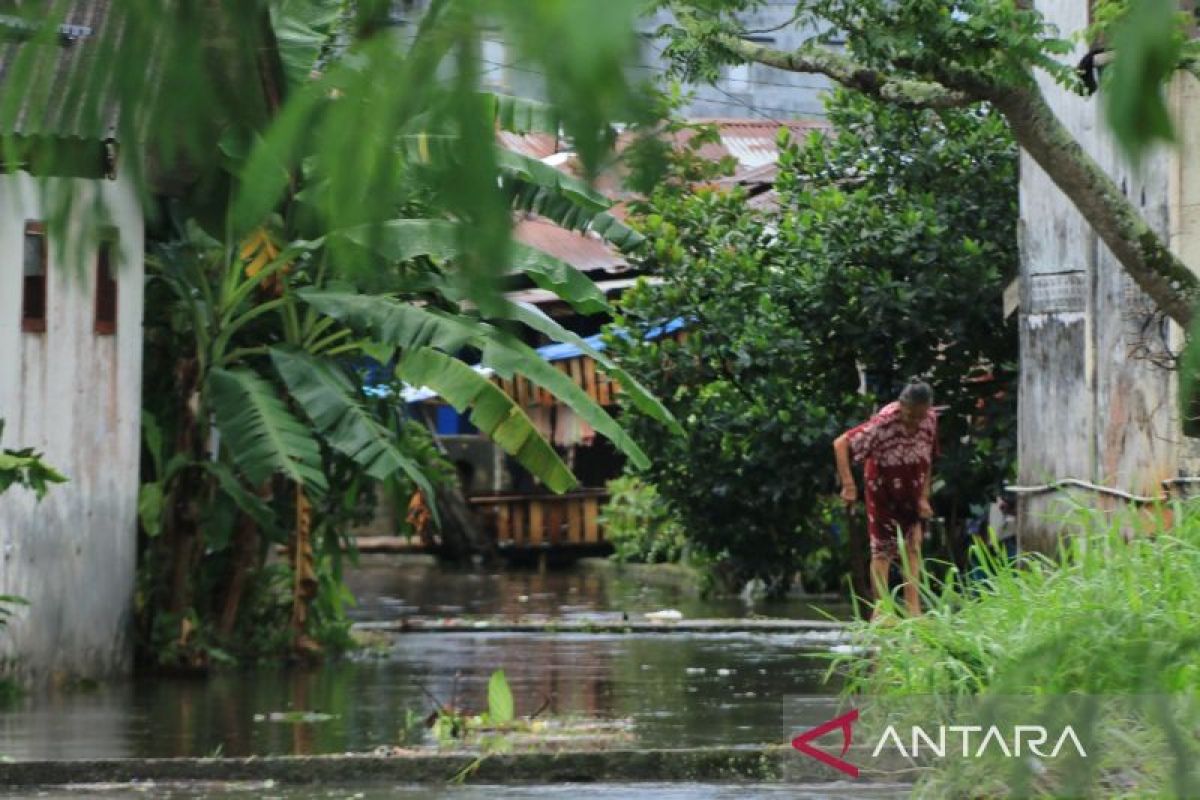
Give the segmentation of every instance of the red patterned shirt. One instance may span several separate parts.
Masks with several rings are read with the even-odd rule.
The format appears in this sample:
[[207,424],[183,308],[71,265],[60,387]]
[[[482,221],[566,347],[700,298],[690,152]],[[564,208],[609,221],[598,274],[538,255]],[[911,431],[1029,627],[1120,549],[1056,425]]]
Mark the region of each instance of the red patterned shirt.
[[898,527],[905,532],[919,521],[918,502],[925,494],[925,484],[933,460],[939,454],[936,413],[931,408],[913,434],[904,427],[899,402],[891,402],[870,419],[846,433],[854,462],[866,464],[864,472],[869,531],[874,544],[880,541],[895,542]]

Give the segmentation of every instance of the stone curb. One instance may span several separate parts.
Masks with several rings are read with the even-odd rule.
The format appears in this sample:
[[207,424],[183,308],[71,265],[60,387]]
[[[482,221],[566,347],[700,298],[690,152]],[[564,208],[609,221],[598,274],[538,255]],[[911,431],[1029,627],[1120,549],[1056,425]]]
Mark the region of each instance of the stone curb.
[[[58,761],[29,761],[0,763],[0,786],[11,787],[147,781],[275,781],[282,784],[339,784],[373,782],[442,783],[461,777],[471,783],[675,782],[750,781],[828,782],[845,778],[833,770],[784,746],[741,748],[725,747],[666,750],[621,750],[491,755],[481,758],[473,754],[445,754],[282,756],[231,758],[109,759]],[[897,781],[897,774],[863,775],[862,782]]]
[[844,632],[849,628],[848,623],[826,620],[755,619],[735,620],[704,619],[656,622],[640,620],[591,621],[577,620],[543,620],[515,621],[458,619],[436,620],[414,620],[359,622],[352,626],[357,630],[396,633],[588,633],[812,633]]

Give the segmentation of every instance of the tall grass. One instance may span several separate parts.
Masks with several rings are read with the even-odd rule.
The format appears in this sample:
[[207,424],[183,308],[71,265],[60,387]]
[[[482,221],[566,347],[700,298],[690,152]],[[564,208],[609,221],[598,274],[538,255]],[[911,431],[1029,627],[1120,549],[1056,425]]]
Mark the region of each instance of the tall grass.
[[[1088,515],[1081,532],[1064,540],[1055,559],[1026,555],[1014,566],[990,548],[975,548],[986,578],[968,587],[960,581],[925,578],[922,588],[925,615],[887,625],[859,625],[855,634],[875,655],[865,659],[839,658],[836,666],[847,675],[847,693],[880,696],[1030,696],[1031,707],[1062,694],[1117,697],[1176,696],[1157,711],[1127,704],[1132,713],[1098,717],[1100,739],[1113,745],[1109,756],[1089,766],[1088,785],[1064,786],[1052,773],[1033,778],[1018,791],[1043,796],[1111,796],[1115,794],[1200,796],[1194,765],[1200,762],[1200,720],[1183,696],[1195,699],[1200,688],[1200,506],[1177,507],[1174,526],[1130,536],[1128,531],[1143,528],[1134,512]],[[949,791],[956,796],[1013,796],[1019,788],[978,770],[958,774],[959,785],[950,788],[947,775],[935,773],[924,785],[935,795]],[[900,618],[902,609],[894,596],[884,600],[886,615]]]

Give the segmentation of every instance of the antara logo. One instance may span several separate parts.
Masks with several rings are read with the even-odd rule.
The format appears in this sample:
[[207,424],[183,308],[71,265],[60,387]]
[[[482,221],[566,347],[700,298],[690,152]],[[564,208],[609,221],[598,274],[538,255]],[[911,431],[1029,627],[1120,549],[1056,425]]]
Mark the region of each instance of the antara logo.
[[840,756],[844,756],[851,745],[853,733],[852,727],[859,717],[859,710],[852,710],[796,737],[792,741],[793,748],[830,766],[854,778],[859,777],[859,768],[841,758],[833,756],[812,746],[810,742],[834,730],[841,730],[843,737],[843,744]]
[[[916,758],[923,755],[941,758],[960,754],[965,758],[981,758],[990,752],[1016,759],[1028,753],[1045,758],[1056,758],[1067,745],[1083,759],[1088,755],[1070,724],[1064,727],[1047,753],[1042,748],[1052,741],[1050,733],[1045,727],[1036,725],[1016,725],[1007,737],[998,726],[960,725],[940,725],[933,735],[921,726],[910,726],[909,748],[895,727],[889,725],[880,736],[871,754],[872,758],[878,757],[885,749],[891,748],[906,758]],[[859,718],[859,710],[852,710],[794,737],[791,744],[793,748],[854,778],[860,777],[859,767],[843,759],[853,742],[853,725]],[[811,742],[834,731],[840,731],[842,735],[841,751],[837,757],[815,747]],[[953,739],[957,736],[962,747],[955,747]],[[972,734],[978,734],[980,738],[972,740]]]

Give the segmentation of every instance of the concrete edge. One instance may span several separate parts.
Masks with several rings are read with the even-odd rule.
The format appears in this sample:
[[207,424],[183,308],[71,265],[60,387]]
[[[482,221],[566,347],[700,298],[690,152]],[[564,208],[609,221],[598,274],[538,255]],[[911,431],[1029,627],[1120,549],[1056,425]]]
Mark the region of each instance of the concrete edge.
[[654,622],[642,620],[591,621],[573,620],[517,621],[458,619],[442,621],[430,620],[402,619],[391,621],[365,621],[353,623],[354,630],[390,633],[448,633],[469,634],[492,633],[594,633],[598,634],[627,633],[787,633],[844,632],[849,630],[850,623],[827,620],[747,619],[707,620],[703,619]]
[[[208,781],[273,781],[283,784],[352,784],[374,782],[433,784],[456,780],[477,783],[523,783],[741,781],[827,782],[840,779],[837,772],[782,745],[744,748],[724,747],[678,749],[586,751],[499,754],[482,757],[469,753],[407,754],[391,756],[363,755],[281,756],[231,758],[107,759],[60,761],[27,761],[0,763],[0,785],[11,787],[104,783]],[[894,783],[904,775],[863,775],[860,781]]]

